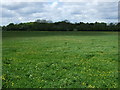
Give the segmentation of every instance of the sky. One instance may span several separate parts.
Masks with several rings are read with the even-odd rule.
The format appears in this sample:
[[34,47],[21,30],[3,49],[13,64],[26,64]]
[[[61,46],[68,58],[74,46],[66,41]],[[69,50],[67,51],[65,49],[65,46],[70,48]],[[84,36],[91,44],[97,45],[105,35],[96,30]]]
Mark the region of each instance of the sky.
[[94,0],[86,0],[82,1],[84,0],[77,1],[79,0],[74,0],[74,2],[71,0],[55,0],[47,1],[49,0],[44,0],[44,3],[43,0],[36,0],[36,2],[31,0],[28,0],[27,2],[24,0],[17,0],[19,1],[11,0],[4,0],[3,2],[2,0],[2,5],[0,8],[0,12],[1,10],[2,14],[0,17],[0,25],[7,25],[10,23],[17,23],[32,22],[38,19],[42,19],[51,20],[54,22],[65,20],[68,20],[73,23],[76,22],[104,22],[109,23],[114,22],[118,22],[118,1],[116,0],[114,0],[114,2],[111,0],[102,1]]

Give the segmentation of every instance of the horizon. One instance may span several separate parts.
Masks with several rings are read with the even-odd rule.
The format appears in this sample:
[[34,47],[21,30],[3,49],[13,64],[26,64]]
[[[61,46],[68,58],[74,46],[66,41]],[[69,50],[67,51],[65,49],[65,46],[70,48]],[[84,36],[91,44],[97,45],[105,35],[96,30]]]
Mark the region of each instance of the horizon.
[[[96,22],[98,23],[104,23],[106,24],[109,25],[110,23],[113,23],[113,24],[118,24],[119,22],[108,22],[107,24],[106,22],[97,22],[96,20],[95,22],[81,22],[85,24],[89,23],[90,24],[90,23],[93,23],[93,24],[96,23]],[[33,21],[30,21],[30,22],[20,22],[20,23],[13,23],[13,22],[9,23],[5,25],[0,25],[1,26],[3,27],[3,26],[6,26],[10,24],[13,23],[15,26],[16,24],[20,24],[20,23],[32,23],[32,22],[36,22],[36,20]],[[71,22],[68,19],[69,23],[71,23],[71,24],[80,23],[80,22]],[[52,21],[52,23],[57,23],[57,22],[61,22],[66,20],[62,20],[62,21],[56,21],[56,22],[53,22],[51,19],[50,21]],[[48,20],[49,21],[49,20]],[[48,23],[49,23],[49,22]]]

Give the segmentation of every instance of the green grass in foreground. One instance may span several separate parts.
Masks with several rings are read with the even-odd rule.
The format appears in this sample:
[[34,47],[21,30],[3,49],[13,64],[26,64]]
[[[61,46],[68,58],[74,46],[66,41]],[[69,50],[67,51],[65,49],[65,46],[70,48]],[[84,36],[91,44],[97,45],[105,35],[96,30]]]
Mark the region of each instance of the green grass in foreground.
[[3,74],[2,78],[3,82],[3,88],[117,88],[118,86],[118,37],[117,32],[3,32]]

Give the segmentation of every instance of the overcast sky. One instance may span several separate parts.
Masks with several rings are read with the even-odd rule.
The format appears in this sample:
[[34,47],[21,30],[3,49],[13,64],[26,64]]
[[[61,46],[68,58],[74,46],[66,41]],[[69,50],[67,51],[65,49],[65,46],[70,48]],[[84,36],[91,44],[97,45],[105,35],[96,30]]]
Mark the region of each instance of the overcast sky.
[[6,25],[10,23],[16,23],[27,22],[34,21],[38,19],[42,19],[51,20],[55,22],[57,21],[61,21],[66,19],[70,21],[71,22],[104,22],[108,23],[113,22],[118,22],[118,2],[69,2],[60,2],[57,0],[56,0],[49,2],[48,1],[44,2],[24,2],[25,0],[22,2],[4,2],[2,3],[2,7],[0,9],[2,9],[2,16],[0,17],[1,25]]

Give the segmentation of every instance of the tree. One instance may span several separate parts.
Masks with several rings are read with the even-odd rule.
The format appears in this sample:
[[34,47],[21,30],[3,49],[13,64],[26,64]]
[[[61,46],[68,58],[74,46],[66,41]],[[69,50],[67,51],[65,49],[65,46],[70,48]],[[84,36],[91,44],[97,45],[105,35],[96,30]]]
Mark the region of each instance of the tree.
[[116,31],[120,30],[120,23],[114,24],[115,23],[110,23],[108,26],[107,24],[103,22],[99,23],[100,22],[90,23],[86,23],[82,22],[76,23],[72,23],[67,20],[65,20],[53,23],[51,20],[41,20],[39,19],[34,22],[21,23],[17,24],[11,23],[9,25],[1,27],[4,29],[2,30],[11,31],[89,31],[87,30],[94,31],[92,30],[96,31],[100,30],[99,31],[105,30],[103,31],[107,30],[112,31]]

